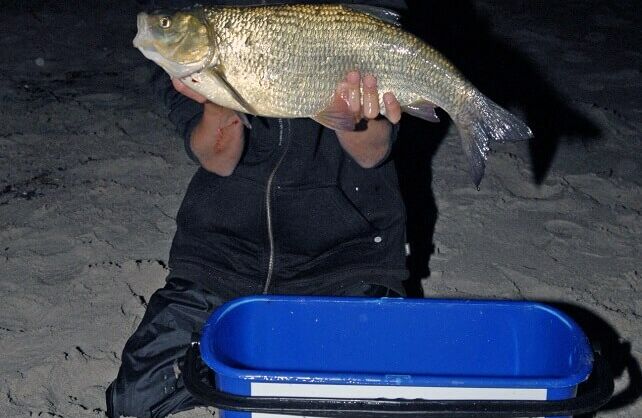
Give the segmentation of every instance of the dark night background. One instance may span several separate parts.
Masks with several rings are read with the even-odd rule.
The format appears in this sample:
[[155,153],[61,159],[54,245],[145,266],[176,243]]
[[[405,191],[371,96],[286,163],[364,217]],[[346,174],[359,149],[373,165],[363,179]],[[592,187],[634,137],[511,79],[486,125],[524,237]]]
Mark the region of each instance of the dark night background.
[[[485,94],[524,118],[537,136],[531,142],[496,145],[489,158],[487,173],[479,191],[471,185],[460,143],[448,120],[434,126],[405,115],[394,153],[408,213],[411,248],[409,290],[414,297],[500,298],[537,300],[553,304],[573,317],[601,348],[616,375],[616,395],[597,417],[642,417],[640,361],[642,357],[642,299],[640,295],[642,264],[642,30],[642,11],[638,1],[455,0],[446,2],[410,0],[403,24],[444,54]],[[163,284],[176,211],[196,166],[188,160],[161,104],[154,99],[148,83],[152,65],[130,44],[135,34],[135,16],[144,1],[3,1],[0,17],[0,348],[0,416],[104,417],[104,389],[116,374],[123,342],[139,322],[151,293]]]

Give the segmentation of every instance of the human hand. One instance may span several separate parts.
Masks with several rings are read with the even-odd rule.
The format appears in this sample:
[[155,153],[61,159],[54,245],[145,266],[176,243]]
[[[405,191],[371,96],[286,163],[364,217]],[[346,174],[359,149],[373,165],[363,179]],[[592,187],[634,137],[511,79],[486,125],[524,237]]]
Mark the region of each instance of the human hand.
[[347,74],[345,79],[338,85],[335,98],[345,101],[357,122],[365,119],[365,124],[358,130],[352,131],[336,130],[336,134],[342,147],[361,167],[366,168],[374,167],[388,155],[390,148],[390,139],[392,128],[391,124],[397,124],[401,118],[401,107],[393,93],[387,92],[383,95],[385,118],[377,119],[381,112],[376,78],[371,75],[365,75],[362,80],[359,71],[352,71]]
[[189,87],[180,80],[172,77],[171,80],[174,87],[178,92],[191,99],[199,103],[203,104],[208,101],[206,97],[189,88]]
[[[347,103],[349,108],[354,114],[357,121],[364,118],[369,120],[377,118],[381,112],[379,100],[379,94],[377,84],[377,79],[372,75],[368,74],[362,77],[359,71],[350,71],[342,82],[337,87],[336,94]],[[401,108],[399,103],[395,96],[392,92],[385,92],[383,97],[385,118],[392,124],[398,123],[401,118]]]
[[207,170],[222,176],[229,176],[234,170],[240,159],[244,145],[244,127],[239,115],[234,111],[211,102],[204,96],[192,90],[178,79],[172,78],[172,84],[178,92],[199,103],[203,104],[203,116],[192,132],[190,142],[190,147],[202,166]]

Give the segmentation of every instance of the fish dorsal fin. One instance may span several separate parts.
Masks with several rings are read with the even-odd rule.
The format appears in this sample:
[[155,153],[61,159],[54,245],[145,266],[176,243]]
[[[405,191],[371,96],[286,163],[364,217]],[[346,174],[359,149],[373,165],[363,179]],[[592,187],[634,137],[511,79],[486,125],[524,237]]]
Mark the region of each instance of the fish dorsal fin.
[[255,115],[257,114],[253,108],[240,94],[226,79],[222,71],[218,67],[214,67],[209,70],[211,70],[211,74],[218,78],[221,83],[232,97],[245,109],[247,113]]
[[385,22],[393,25],[401,28],[401,15],[397,12],[393,10],[381,7],[367,5],[357,4],[343,4],[344,7],[349,9],[369,15]]

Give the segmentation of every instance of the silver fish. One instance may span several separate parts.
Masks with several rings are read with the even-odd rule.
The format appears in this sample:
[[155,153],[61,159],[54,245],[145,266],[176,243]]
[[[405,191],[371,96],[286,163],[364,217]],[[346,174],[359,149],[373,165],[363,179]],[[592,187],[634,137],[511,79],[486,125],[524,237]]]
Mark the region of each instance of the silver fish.
[[357,69],[363,74],[374,74],[378,80],[380,107],[384,113],[383,92],[393,92],[406,113],[433,122],[439,121],[434,108],[439,107],[446,111],[457,126],[471,169],[472,180],[478,186],[483,175],[490,141],[522,140],[532,137],[532,132],[522,121],[483,95],[442,55],[417,37],[403,30],[399,24],[399,15],[389,10],[369,6],[347,5],[281,5],[275,6],[217,7],[195,7],[171,13],[138,14],[138,31],[133,43],[145,56],[164,68],[169,75],[180,79],[194,90],[217,104],[242,112],[261,116],[290,118],[309,117],[334,130],[355,130],[354,116],[342,100],[336,100],[335,89],[348,71]]

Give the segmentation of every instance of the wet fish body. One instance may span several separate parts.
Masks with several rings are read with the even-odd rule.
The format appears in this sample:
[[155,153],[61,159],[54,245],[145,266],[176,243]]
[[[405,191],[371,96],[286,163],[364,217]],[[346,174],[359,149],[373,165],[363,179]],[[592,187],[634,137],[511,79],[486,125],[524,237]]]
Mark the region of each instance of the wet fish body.
[[374,74],[378,79],[380,108],[384,111],[383,92],[393,92],[406,112],[429,121],[438,121],[434,108],[439,107],[445,110],[457,125],[470,163],[473,180],[478,185],[483,174],[489,141],[524,140],[532,135],[530,129],[520,120],[485,97],[443,56],[417,37],[400,29],[395,12],[372,7],[335,5],[283,5],[279,6],[218,7],[197,7],[172,14],[139,14],[138,19],[138,34],[134,43],[145,55],[160,65],[173,77],[178,77],[191,88],[218,104],[241,112],[270,117],[310,117],[334,129],[354,129],[354,119],[345,105],[332,100],[336,88],[347,72],[356,69],[365,74]]

